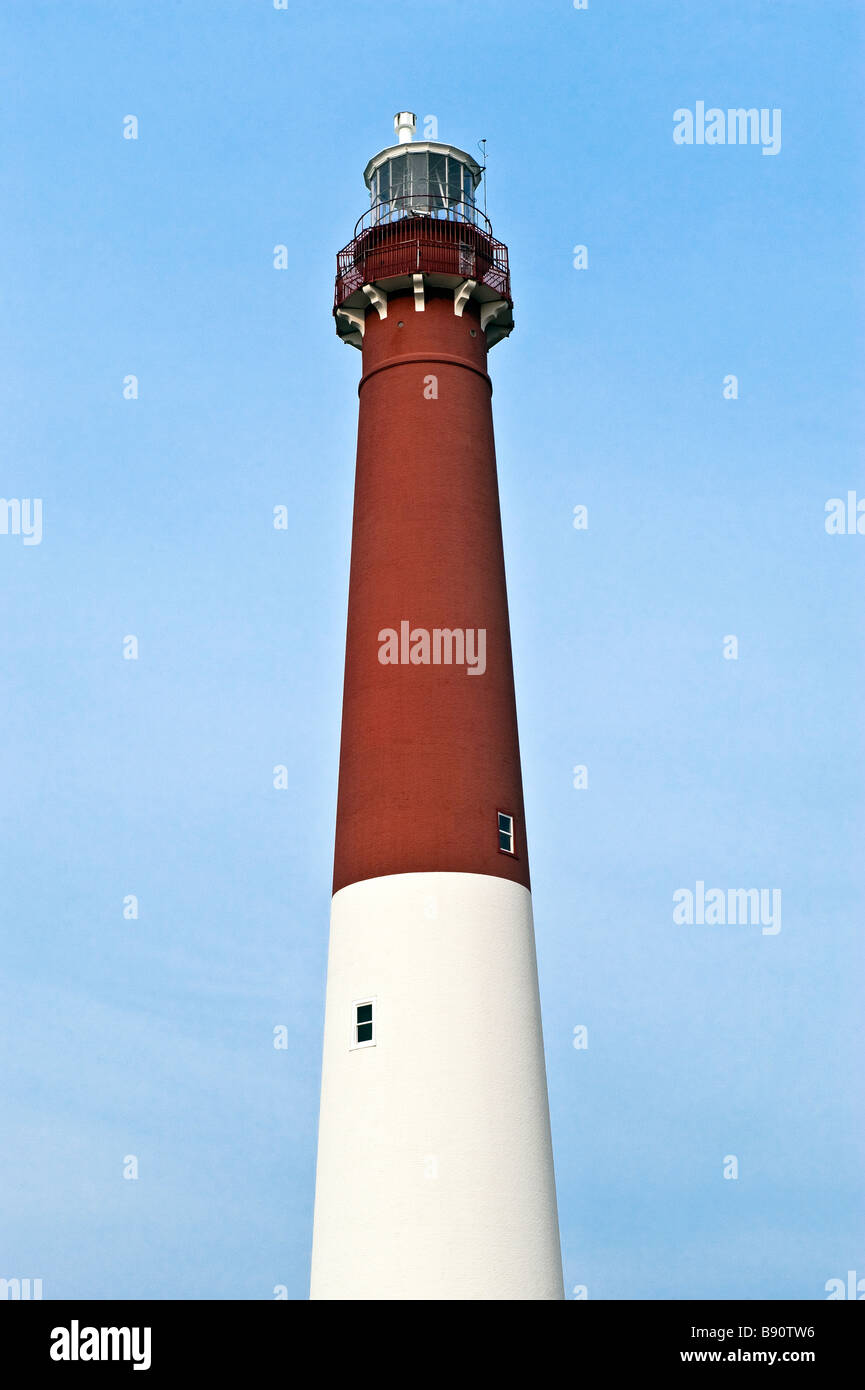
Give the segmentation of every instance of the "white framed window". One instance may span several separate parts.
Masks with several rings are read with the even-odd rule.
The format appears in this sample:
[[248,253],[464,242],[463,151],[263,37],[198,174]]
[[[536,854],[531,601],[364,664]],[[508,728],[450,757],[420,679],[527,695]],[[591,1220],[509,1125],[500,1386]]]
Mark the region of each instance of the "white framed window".
[[376,1045],[376,1000],[375,997],[352,1001],[351,1010],[351,1035],[350,1050],[374,1046]]
[[514,819],[512,815],[498,811],[498,846],[500,851],[511,855],[515,855],[514,828]]

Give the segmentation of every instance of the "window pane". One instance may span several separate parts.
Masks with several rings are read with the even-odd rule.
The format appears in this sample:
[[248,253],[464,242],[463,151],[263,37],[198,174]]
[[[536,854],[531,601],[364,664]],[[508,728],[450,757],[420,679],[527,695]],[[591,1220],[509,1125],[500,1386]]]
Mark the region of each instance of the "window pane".
[[428,190],[428,161],[426,153],[414,153],[408,155],[411,184],[411,193],[413,198],[426,198]]
[[447,161],[446,156],[432,153],[429,156],[429,182],[430,208],[441,208],[445,206],[447,194],[446,169]]
[[371,1003],[357,1006],[357,1020],[358,1024],[365,1023],[369,1023],[372,1019],[373,1008]]
[[357,1039],[358,1043],[371,1041],[373,1032],[372,1023],[364,1023],[357,1026]]
[[499,829],[510,831],[512,824],[512,819],[508,814],[498,813],[498,821]]
[[450,202],[455,203],[461,201],[462,195],[462,187],[461,178],[463,165],[452,156],[448,156],[448,197]]
[[391,199],[402,198],[406,194],[405,182],[407,173],[406,164],[406,156],[402,155],[388,161],[390,174],[391,194]]
[[512,852],[511,836],[505,832],[499,832],[499,848],[505,852]]

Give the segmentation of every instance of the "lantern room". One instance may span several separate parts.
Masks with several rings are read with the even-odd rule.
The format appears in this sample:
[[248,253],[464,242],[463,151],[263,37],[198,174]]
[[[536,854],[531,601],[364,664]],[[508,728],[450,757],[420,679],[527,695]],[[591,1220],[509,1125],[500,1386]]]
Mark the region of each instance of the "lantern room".
[[407,216],[430,216],[476,224],[475,196],[482,174],[480,166],[469,154],[453,146],[436,141],[412,141],[417,119],[413,113],[401,112],[393,119],[399,143],[383,150],[370,160],[364,172],[364,179],[370,194],[370,203],[373,223],[394,221]]

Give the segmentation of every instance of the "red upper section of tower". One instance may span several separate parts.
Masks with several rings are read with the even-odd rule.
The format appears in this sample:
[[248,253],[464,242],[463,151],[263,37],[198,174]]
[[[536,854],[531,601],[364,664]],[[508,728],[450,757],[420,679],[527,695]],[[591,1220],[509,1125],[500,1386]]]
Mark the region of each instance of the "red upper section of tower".
[[[485,336],[480,325],[481,306],[469,298],[456,314],[453,292],[424,285],[422,309],[412,294],[390,295],[384,317],[369,307],[364,329],[335,861],[334,891],[364,878],[418,871],[458,871],[494,875],[529,885],[512,663]],[[461,635],[466,660],[436,661],[436,632]],[[514,817],[515,855],[499,849],[498,812]],[[467,655],[470,645],[477,669],[471,671]],[[477,659],[482,632],[484,670]],[[450,650],[459,659],[459,636]]]

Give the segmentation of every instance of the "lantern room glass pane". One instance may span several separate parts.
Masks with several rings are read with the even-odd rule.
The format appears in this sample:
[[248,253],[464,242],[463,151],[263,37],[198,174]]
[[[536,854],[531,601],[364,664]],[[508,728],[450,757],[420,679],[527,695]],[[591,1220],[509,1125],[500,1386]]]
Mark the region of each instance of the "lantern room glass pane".
[[462,186],[461,182],[462,164],[450,155],[448,159],[448,201],[452,204],[459,203],[462,199]]
[[392,202],[407,195],[408,190],[406,186],[408,174],[407,169],[407,159],[404,155],[393,158],[387,162],[390,172],[390,197]]
[[431,209],[440,209],[445,207],[447,203],[447,156],[439,154],[429,153],[429,193]]
[[426,153],[410,153],[408,157],[410,184],[411,182],[410,192],[415,206],[422,208],[428,193],[428,158]]

